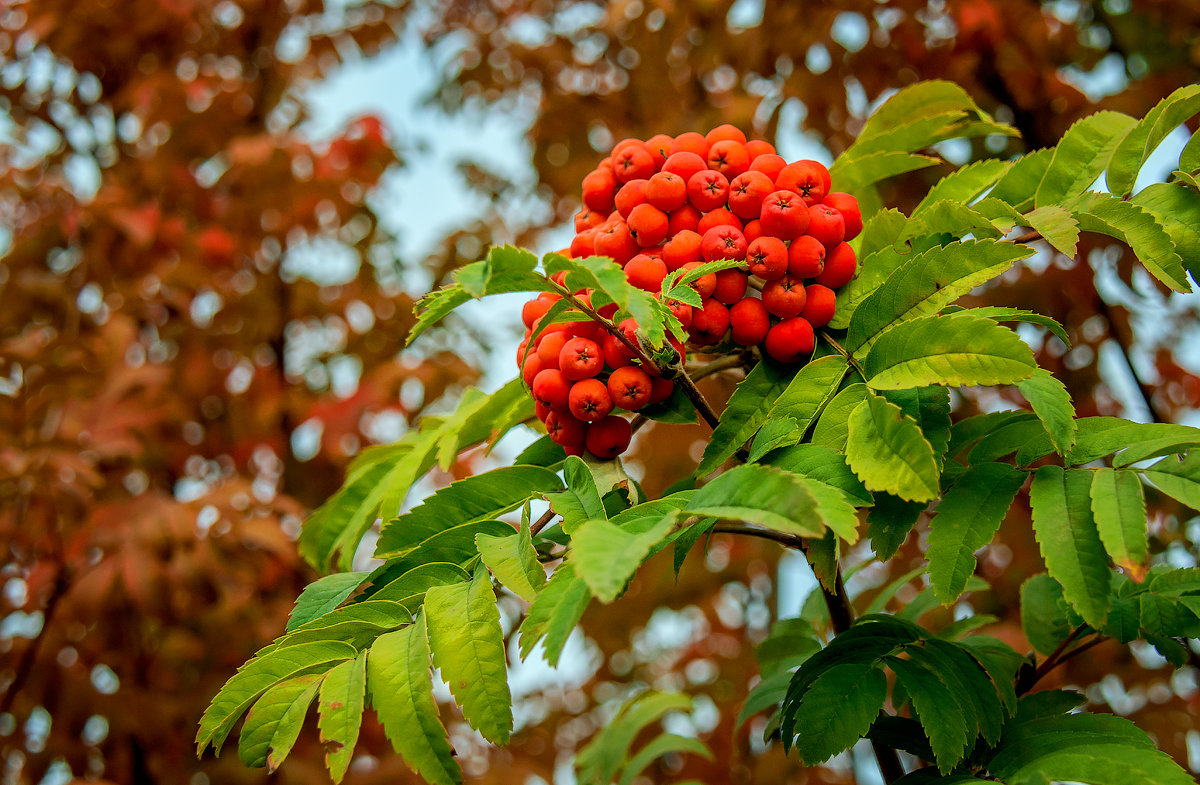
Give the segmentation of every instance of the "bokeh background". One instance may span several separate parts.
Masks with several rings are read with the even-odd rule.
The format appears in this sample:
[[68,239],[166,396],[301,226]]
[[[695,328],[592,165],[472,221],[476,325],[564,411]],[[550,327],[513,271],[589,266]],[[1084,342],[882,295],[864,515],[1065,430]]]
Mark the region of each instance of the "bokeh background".
[[[9,0],[0,5],[0,780],[7,784],[327,782],[313,726],[279,774],[243,768],[233,751],[196,760],[191,742],[202,708],[233,670],[280,631],[295,596],[315,576],[297,556],[295,539],[305,513],[338,487],[344,465],[364,446],[396,439],[423,414],[444,410],[466,384],[493,389],[513,373],[520,301],[485,302],[401,352],[414,300],[495,244],[512,241],[544,252],[567,245],[579,181],[616,139],[734,124],[776,143],[785,157],[833,160],[878,103],[899,87],[928,77],[956,80],[989,112],[1022,130],[1023,141],[990,138],[938,147],[954,163],[1050,146],[1074,120],[1103,106],[1141,116],[1160,98],[1200,76],[1200,6],[1191,0],[736,0],[354,2],[309,0]],[[761,744],[762,718],[735,732],[732,720],[756,673],[752,647],[778,618],[796,615],[812,579],[773,546],[717,537],[674,578],[667,562],[648,566],[617,605],[591,608],[556,674],[535,665],[513,669],[519,728],[509,749],[487,750],[448,707],[444,715],[471,783],[571,783],[569,758],[630,691],[645,685],[693,693],[697,710],[670,720],[672,731],[701,734],[718,754],[714,762],[668,758],[646,781],[782,783],[879,781],[866,756],[851,753],[810,771]],[[1080,413],[1196,423],[1200,398],[1200,322],[1194,297],[1169,295],[1133,266],[1124,249],[1091,238],[1076,261],[1044,254],[980,296],[1052,315],[1068,326],[1073,347],[1028,330],[1041,362],[1066,380]],[[1200,771],[1197,668],[1172,671],[1151,649],[1103,644],[1055,677],[1086,690],[1094,708],[1130,716],[1182,763]],[[926,617],[931,625],[972,610],[1001,617],[992,632],[1023,648],[1015,602],[1022,579],[1042,570],[1026,520],[1011,519],[980,565],[995,591]],[[667,439],[647,428],[630,464],[652,493],[694,468],[704,430],[675,427]],[[1195,565],[1200,526],[1166,499],[1153,499],[1155,557],[1178,566]],[[369,715],[348,784],[414,782]],[[892,184],[888,204],[909,210],[940,167]],[[470,452],[449,472],[424,479],[413,497],[488,464]],[[1178,128],[1145,177],[1164,177],[1191,130]],[[851,580],[851,592],[867,598],[888,580],[886,568],[867,567]],[[921,525],[894,563],[897,575],[920,561]],[[959,414],[1014,404],[1015,399],[958,397]],[[509,629],[521,606],[503,601]]]

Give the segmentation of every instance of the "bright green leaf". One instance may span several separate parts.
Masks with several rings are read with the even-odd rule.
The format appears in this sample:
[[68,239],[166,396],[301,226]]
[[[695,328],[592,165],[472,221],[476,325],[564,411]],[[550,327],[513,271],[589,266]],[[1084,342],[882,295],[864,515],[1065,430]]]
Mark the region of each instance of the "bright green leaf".
[[262,694],[248,712],[239,737],[239,757],[245,765],[253,767],[267,766],[274,772],[288,755],[298,736],[312,700],[320,685],[323,674],[308,674],[279,683]]
[[1066,471],[1056,466],[1042,466],[1035,474],[1030,491],[1034,532],[1049,574],[1062,585],[1065,599],[1091,626],[1098,628],[1103,625],[1109,606],[1109,574],[1108,557],[1101,542],[1091,510],[1090,490],[1092,479],[1090,472],[1083,470]]
[[520,654],[523,659],[527,657],[539,641],[545,641],[544,646],[546,661],[552,666],[556,666],[567,639],[578,623],[592,598],[586,583],[575,574],[573,565],[568,562],[560,565],[530,607],[520,628]]
[[667,536],[676,525],[679,514],[673,511],[661,517],[658,523],[644,533],[634,534],[605,519],[589,520],[577,528],[572,536],[568,562],[573,565],[576,573],[586,583],[592,594],[606,604],[614,601],[641,564],[649,556],[651,549]]
[[1053,205],[1067,197],[1082,193],[1092,185],[1104,170],[1114,150],[1136,122],[1133,118],[1120,112],[1098,111],[1077,121],[1068,129],[1054,149],[1053,157],[1035,193],[1035,204],[1039,207]]
[[333,781],[337,784],[342,780],[351,761],[359,733],[364,706],[367,652],[363,650],[355,660],[342,662],[330,670],[321,683],[318,706],[318,724],[321,740],[325,747],[325,762]]
[[362,583],[369,573],[363,572],[352,572],[348,573],[335,573],[321,578],[311,583],[301,592],[287,622],[286,631],[290,631],[336,608]]
[[1141,482],[1133,471],[1101,468],[1094,471],[1090,490],[1091,498],[1091,507],[1101,541],[1116,564],[1137,574],[1143,571],[1148,551],[1146,509]]
[[721,415],[719,424],[713,432],[696,473],[700,477],[709,474],[723,463],[751,438],[767,418],[767,414],[776,399],[788,385],[794,370],[765,360],[756,365],[736,387]]
[[576,456],[568,456],[563,465],[563,471],[567,489],[560,493],[545,494],[552,510],[562,516],[562,530],[570,535],[588,519],[603,519],[607,517],[605,512],[596,480],[589,466],[583,459]]
[[848,464],[869,490],[887,492],[910,501],[930,501],[939,495],[939,473],[933,449],[914,421],[902,415],[900,408],[880,396],[870,395],[851,413],[846,454]]
[[1088,192],[1065,202],[1062,206],[1074,213],[1081,230],[1103,234],[1126,243],[1150,273],[1162,283],[1175,291],[1187,292],[1191,290],[1183,264],[1170,236],[1162,225],[1156,221],[1152,213],[1133,203],[1124,201],[1111,195]]
[[1062,382],[1041,367],[1031,377],[1017,382],[1017,386],[1045,427],[1056,449],[1061,455],[1065,455],[1074,444],[1077,427],[1075,420],[1075,412],[1070,396]]
[[1200,85],[1193,84],[1179,88],[1158,103],[1127,135],[1113,153],[1107,174],[1107,184],[1110,191],[1119,196],[1127,195],[1134,186],[1137,176],[1143,165],[1159,144],[1174,128],[1200,111]]
[[520,530],[504,537],[496,537],[481,533],[476,535],[475,542],[483,562],[502,584],[526,601],[531,602],[536,598],[538,591],[546,582],[545,573],[537,558],[537,553],[533,545],[528,522],[523,522]]

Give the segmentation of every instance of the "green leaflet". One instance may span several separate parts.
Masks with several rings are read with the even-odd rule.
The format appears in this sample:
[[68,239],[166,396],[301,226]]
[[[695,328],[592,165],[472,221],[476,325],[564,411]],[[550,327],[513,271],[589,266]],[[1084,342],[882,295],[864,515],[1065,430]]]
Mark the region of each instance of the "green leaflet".
[[1113,453],[1121,452],[1112,459],[1115,466],[1126,466],[1150,458],[1170,453],[1180,452],[1187,448],[1200,445],[1200,429],[1182,425],[1162,423],[1137,423],[1110,417],[1085,417],[1078,420],[1079,427],[1076,444],[1067,459],[1072,465],[1081,465]]
[[869,490],[887,492],[906,500],[927,502],[939,495],[939,472],[933,448],[913,420],[902,415],[900,408],[879,396],[871,394],[853,411],[850,418],[846,457],[849,466]]
[[769,634],[755,649],[755,657],[759,665],[760,674],[766,677],[776,673],[785,672],[801,663],[821,648],[821,641],[810,622],[801,618],[791,618],[776,621],[772,626]]
[[837,450],[815,444],[800,444],[774,452],[767,463],[781,469],[816,480],[841,490],[852,504],[859,506],[869,506],[872,502],[872,497],[847,464],[844,455]]
[[[941,80],[927,80],[903,88],[882,104],[868,119],[859,137],[860,141],[874,139],[888,134],[894,129],[917,118],[933,117],[938,119],[948,113],[960,112],[979,117],[985,117],[972,99],[963,88],[952,82]],[[921,140],[912,150],[923,148],[951,136],[932,136]],[[1011,135],[1016,132],[1006,126],[999,132]],[[953,129],[940,129],[944,132]]]
[[483,563],[503,585],[528,602],[533,602],[539,590],[546,582],[545,573],[537,558],[528,522],[523,520],[520,530],[510,535],[496,537],[482,533],[476,535],[475,542]]
[[1042,368],[1038,368],[1029,378],[1017,382],[1017,386],[1045,427],[1057,452],[1064,456],[1074,444],[1077,427],[1075,419],[1075,412],[1070,396],[1062,382]]
[[545,659],[552,666],[556,666],[567,639],[578,623],[592,598],[586,583],[575,574],[573,565],[568,562],[560,565],[530,607],[520,629],[520,654],[522,659],[526,658],[538,642],[544,640]]
[[1054,149],[1043,149],[1030,152],[1016,160],[1010,168],[989,193],[988,197],[1007,203],[1020,212],[1024,212],[1032,208],[1035,192],[1051,162],[1054,153]]
[[414,306],[417,318],[413,326],[407,335],[405,345],[409,345],[421,334],[444,318],[460,306],[470,301],[472,297],[459,284],[452,284],[424,295]]
[[284,681],[267,690],[254,704],[248,712],[239,737],[238,747],[240,760],[249,767],[267,767],[273,772],[286,759],[298,736],[310,704],[320,685],[324,674],[308,674]]
[[331,665],[357,657],[358,651],[350,644],[339,641],[318,641],[266,652],[245,663],[225,684],[213,699],[201,718],[196,739],[198,755],[211,745],[218,754],[231,729],[243,712],[266,690],[278,683],[305,674],[327,671]]
[[481,567],[470,583],[431,587],[426,593],[425,612],[433,660],[469,724],[491,742],[502,745],[507,743],[512,726],[511,697],[508,685],[503,636],[494,594],[488,573]]
[[958,242],[933,248],[906,260],[859,306],[850,322],[844,346],[857,356],[864,355],[876,338],[897,324],[919,317],[932,315],[981,284],[999,275],[1011,267],[1013,263],[1032,255],[1033,249],[1012,243],[981,240]]
[[349,573],[336,573],[320,578],[306,586],[297,599],[295,606],[291,612],[285,629],[289,632],[298,627],[336,608],[367,578],[368,572],[351,572]]
[[492,247],[483,261],[471,264],[457,270],[453,275],[455,281],[472,297],[477,298],[496,293],[530,291],[553,291],[553,286],[545,277],[535,272],[538,258],[528,250],[509,245]]
[[948,444],[951,425],[951,403],[949,389],[938,386],[929,386],[906,389],[885,391],[884,397],[901,408],[903,415],[914,420],[931,445],[940,466]]
[[964,313],[951,315],[924,317],[901,323],[891,328],[877,339],[862,364],[868,386],[879,390],[908,388],[935,385],[956,386],[1010,384],[1029,378],[1037,369],[1031,350],[1014,332],[991,321]]
[[1028,219],[1009,204],[998,199],[989,196],[980,200],[973,205],[973,210],[988,219],[993,226],[1003,234],[1008,234],[1015,226],[1026,225]]
[[867,517],[868,528],[867,533],[874,551],[878,559],[885,561],[892,558],[907,539],[911,531],[919,519],[920,515],[927,507],[927,503],[906,501],[890,494],[879,493],[875,495],[875,503]]
[[1176,90],[1157,104],[1126,136],[1114,152],[1107,173],[1107,184],[1110,191],[1119,196],[1127,195],[1134,186],[1136,178],[1143,165],[1159,144],[1175,127],[1200,111],[1200,85],[1187,85]]
[[1193,509],[1200,509],[1200,450],[1194,453],[1188,452],[1181,461],[1178,456],[1169,456],[1142,470],[1143,475],[1159,489],[1181,503]]
[[1002,234],[988,217],[958,201],[945,200],[930,204],[918,217],[915,213],[902,236],[902,240],[943,234],[960,237],[970,234],[978,238],[997,239]]
[[1136,193],[1131,201],[1150,213],[1159,224],[1165,229],[1184,264],[1194,279],[1200,279],[1200,195],[1195,188],[1175,183],[1154,183]]
[[1104,234],[1126,243],[1149,272],[1162,283],[1175,291],[1186,292],[1191,290],[1183,264],[1170,236],[1149,211],[1131,202],[1127,202],[1108,194],[1101,194],[1088,192],[1062,203],[1063,207],[1073,212],[1079,224],[1079,230]]
[[416,548],[432,536],[460,524],[496,517],[514,509],[530,499],[543,493],[560,490],[563,486],[555,473],[542,467],[518,465],[496,469],[459,480],[439,490],[415,508],[384,525],[374,553],[377,558],[387,558],[404,554]]
[[1064,328],[1056,320],[1031,311],[999,306],[976,307],[954,312],[981,317],[988,318],[998,322],[1023,322],[1032,324],[1045,328],[1070,347],[1070,339]]
[[1189,172],[1193,173],[1200,168],[1200,137],[1193,133],[1181,152],[1179,163],[1179,169],[1186,173]]
[[338,783],[342,780],[351,761],[359,733],[364,706],[367,651],[363,650],[356,659],[342,662],[329,671],[321,683],[318,706],[318,723],[321,741],[326,745],[325,761],[333,782]]
[[831,168],[831,174],[840,187],[850,192],[857,193],[880,181],[923,168],[934,166],[941,162],[938,158],[895,151],[876,151],[863,153],[852,159],[845,159],[845,153]]
[[1128,470],[1115,470],[1108,467],[1094,470],[1090,491],[1092,512],[1101,541],[1116,564],[1137,574],[1143,571],[1148,552],[1146,510],[1142,485],[1135,472]]
[[567,489],[563,492],[545,494],[552,510],[562,516],[562,530],[570,535],[588,519],[606,519],[606,515],[597,484],[590,468],[586,462],[577,456],[568,456],[562,467]]
[[800,730],[794,738],[793,745],[802,761],[809,766],[821,763],[850,746],[866,734],[882,708],[887,696],[887,680],[881,669],[872,664],[849,663],[834,666],[822,672],[804,694],[795,710]]
[[1047,574],[1043,573],[1027,579],[1022,585],[1020,590],[1022,627],[1030,644],[1037,652],[1048,655],[1070,636],[1073,627],[1067,617],[1067,608],[1061,585]]
[[1007,464],[997,463],[983,463],[968,470],[943,496],[930,523],[927,554],[931,584],[943,604],[953,603],[966,588],[967,579],[973,574],[976,566],[975,552],[989,543],[1001,524],[1018,491],[1024,483],[1025,474]]
[[1035,192],[1035,203],[1039,208],[1055,204],[1063,199],[1083,192],[1091,186],[1104,170],[1115,148],[1136,122],[1132,117],[1118,112],[1100,111],[1079,120],[1070,127],[1056,146],[1050,164]]
[[626,278],[621,267],[611,260],[603,257],[589,257],[581,259],[570,259],[552,252],[543,257],[543,266],[548,276],[561,271],[567,271],[565,282],[568,290],[573,291],[586,287],[597,290],[617,304],[620,310],[636,319],[640,335],[645,338],[652,348],[660,348],[664,345],[667,329],[674,331],[682,327],[668,307],[648,293],[631,285]]
[[367,661],[367,683],[371,703],[392,746],[414,772],[432,785],[458,785],[463,780],[432,696],[432,682],[425,620],[423,612],[410,627],[380,636],[369,651]]
[[692,753],[709,760],[713,760],[713,753],[704,743],[695,738],[663,733],[656,737],[634,755],[622,768],[619,785],[628,785],[655,760],[669,754]]
[[792,377],[792,369],[764,360],[756,365],[736,387],[721,415],[719,424],[713,432],[696,472],[698,478],[708,474],[723,463],[761,427],[774,401],[787,386]]
[[692,703],[690,698],[680,694],[651,691],[637,696],[624,705],[617,715],[594,736],[577,754],[575,762],[578,780],[582,783],[610,783],[629,758],[630,747],[640,732],[669,712],[678,712],[690,710]]
[[999,159],[986,159],[969,164],[948,174],[932,186],[925,196],[913,211],[912,215],[916,217],[933,204],[942,201],[958,202],[965,205],[971,203],[996,182],[1011,166],[1010,162]]
[[800,428],[796,420],[790,417],[767,420],[754,438],[749,451],[748,462],[757,462],[773,450],[782,447],[797,444],[804,437],[804,430]]
[[840,451],[844,450],[848,434],[848,422],[850,413],[867,397],[868,389],[864,383],[854,383],[838,392],[826,406],[820,415],[813,430],[812,443]]
[[1057,205],[1047,205],[1025,214],[1024,219],[1030,227],[1039,233],[1054,249],[1067,256],[1074,257],[1077,248],[1079,232],[1079,223],[1069,211]]
[[764,674],[762,679],[755,687],[751,688],[735,722],[735,730],[740,729],[747,719],[762,711],[769,709],[776,710],[785,697],[792,674],[786,670],[769,674]]
[[[388,557],[393,558],[398,554],[401,561],[412,566],[425,562],[442,562],[465,566],[477,556],[475,538],[477,534],[483,533],[495,536],[504,536],[512,532],[512,525],[492,518],[462,523],[434,533],[421,541],[405,544],[403,549]],[[421,532],[417,531],[412,534],[417,537]]]
[[968,696],[956,695],[940,673],[924,658],[903,659],[890,656],[886,661],[912,702],[914,710],[930,742],[939,772],[946,773],[960,760],[973,736],[964,711]]
[[684,511],[690,514],[733,519],[755,524],[777,531],[807,537],[821,537],[827,527],[852,544],[857,539],[855,514],[842,491],[829,485],[778,469],[762,465],[749,464],[736,467],[718,477],[696,492]]
[[832,354],[810,362],[801,368],[771,405],[766,421],[789,419],[796,423],[796,430],[802,435],[834,394],[849,369],[847,362],[842,356]]
[[320,641],[340,641],[361,649],[381,633],[409,623],[412,619],[409,611],[400,603],[372,598],[336,609],[294,629],[259,651],[260,656],[268,652]]
[[586,583],[592,594],[606,604],[614,601],[641,564],[650,554],[653,547],[666,537],[677,524],[678,512],[672,511],[661,517],[657,524],[641,534],[634,534],[603,518],[590,520],[578,527],[572,536],[568,562],[574,566],[575,572]]
[[1065,471],[1057,466],[1043,466],[1035,473],[1030,491],[1034,532],[1050,576],[1060,583],[1067,601],[1093,628],[1101,628],[1109,608],[1109,576],[1108,557],[1101,542],[1091,510],[1090,488],[1092,479],[1091,473],[1085,470]]
[[[471,576],[459,565],[447,562],[429,562],[409,568],[405,559],[398,564],[390,563],[383,566],[378,576],[379,586],[369,594],[372,599],[385,599],[399,602],[415,613],[419,597],[422,603],[424,594],[431,586],[468,581]],[[393,575],[393,571],[399,571],[399,575]]]

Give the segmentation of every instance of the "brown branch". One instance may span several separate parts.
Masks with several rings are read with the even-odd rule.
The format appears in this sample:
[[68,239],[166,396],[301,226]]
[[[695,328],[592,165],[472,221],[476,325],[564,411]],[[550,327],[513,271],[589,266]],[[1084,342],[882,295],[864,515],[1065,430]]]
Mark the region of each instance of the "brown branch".
[[746,358],[742,353],[725,355],[704,365],[699,365],[689,368],[685,367],[693,381],[697,381],[708,376],[731,368],[740,367],[745,364]]
[[1016,686],[1017,694],[1024,694],[1028,692],[1044,677],[1050,672],[1085,647],[1089,647],[1102,639],[1098,638],[1089,644],[1085,644],[1068,654],[1064,654],[1071,645],[1087,629],[1086,625],[1081,625],[1073,630],[1046,658],[1032,673],[1028,678],[1019,677]]
[[538,520],[532,523],[530,527],[531,535],[536,535],[552,521],[556,514],[553,510],[547,510]]

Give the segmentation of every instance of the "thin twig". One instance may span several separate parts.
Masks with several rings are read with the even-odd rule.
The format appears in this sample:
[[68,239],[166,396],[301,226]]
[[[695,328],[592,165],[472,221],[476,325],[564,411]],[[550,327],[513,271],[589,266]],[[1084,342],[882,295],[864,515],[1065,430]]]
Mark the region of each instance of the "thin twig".
[[737,353],[723,356],[708,363],[687,368],[689,374],[693,381],[697,381],[710,375],[729,369],[743,366],[747,360],[742,353]]
[[550,523],[557,514],[552,510],[547,510],[538,520],[532,523],[530,527],[531,535],[536,535]]
[[1028,681],[1019,681],[1016,687],[1018,694],[1024,694],[1030,691],[1037,682],[1066,659],[1062,655],[1078,637],[1087,629],[1086,625],[1081,625],[1073,630],[1046,658],[1033,672]]
[[865,379],[866,373],[855,357],[847,350],[843,347],[826,332],[822,332],[821,335],[839,355],[846,359],[847,363],[853,368]]

